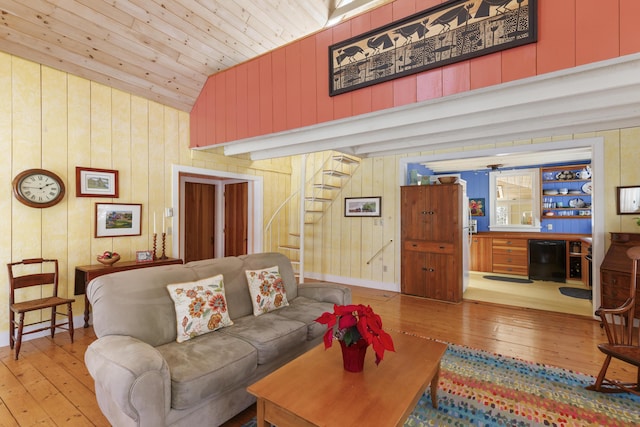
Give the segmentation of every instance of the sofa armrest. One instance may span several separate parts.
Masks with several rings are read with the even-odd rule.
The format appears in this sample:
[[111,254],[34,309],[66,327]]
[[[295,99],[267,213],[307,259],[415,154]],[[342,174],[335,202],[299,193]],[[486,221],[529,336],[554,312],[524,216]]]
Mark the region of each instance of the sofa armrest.
[[333,283],[321,282],[312,282],[308,283],[303,283],[298,285],[298,295],[301,296],[319,301],[333,303],[339,305],[351,304],[352,299],[351,290],[349,287]]
[[165,418],[171,406],[171,383],[168,365],[160,353],[153,347],[132,337],[127,336],[109,335],[98,339],[89,346],[85,354],[85,363],[95,382],[96,396],[102,411],[112,424],[117,425],[128,419],[134,424],[140,426],[156,426],[165,425]]

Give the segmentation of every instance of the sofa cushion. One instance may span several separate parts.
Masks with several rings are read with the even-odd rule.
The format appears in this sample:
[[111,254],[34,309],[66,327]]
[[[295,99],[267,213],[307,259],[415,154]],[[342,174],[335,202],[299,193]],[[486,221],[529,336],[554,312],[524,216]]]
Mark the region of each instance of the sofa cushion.
[[245,272],[253,306],[253,312],[255,317],[287,306],[288,302],[283,280],[279,273],[278,265],[259,270],[248,270]]
[[217,331],[212,333],[201,336],[180,344],[174,342],[156,347],[165,359],[169,367],[171,378],[171,406],[175,409],[186,409],[234,389],[239,384],[252,374],[257,369],[257,352],[255,348],[246,342],[235,337]]
[[258,364],[266,364],[289,352],[296,347],[302,345],[306,341],[307,331],[307,327],[305,323],[279,316],[273,312],[256,317],[252,315],[247,316],[234,320],[234,325],[223,329],[217,332],[228,334],[241,339],[251,344],[258,351]]
[[166,285],[175,306],[177,327],[177,342],[183,342],[197,336],[234,324],[229,317],[225,295],[223,276],[218,275],[196,281]]
[[321,316],[325,312],[333,312],[334,304],[326,302],[320,302],[300,296],[290,301],[289,306],[275,312],[278,315],[294,320],[301,321],[307,325],[307,340],[312,340],[323,335],[326,331],[326,326],[315,321],[315,319]]

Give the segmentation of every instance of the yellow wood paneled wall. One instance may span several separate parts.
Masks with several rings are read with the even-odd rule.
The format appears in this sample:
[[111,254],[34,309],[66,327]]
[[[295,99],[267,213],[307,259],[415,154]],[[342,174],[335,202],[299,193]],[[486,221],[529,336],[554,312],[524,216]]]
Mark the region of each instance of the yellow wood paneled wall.
[[[41,257],[57,258],[60,264],[61,295],[74,295],[74,266],[96,263],[95,256],[107,250],[116,251],[126,260],[134,259],[136,251],[151,249],[154,211],[160,228],[163,208],[171,206],[172,195],[171,166],[175,164],[264,176],[265,217],[269,217],[278,200],[283,200],[290,190],[290,159],[255,162],[240,158],[228,158],[220,154],[192,152],[189,148],[189,114],[62,72],[0,52],[0,205],[0,263],[4,269],[0,276],[0,338],[8,336],[8,279],[5,264],[26,258]],[[13,197],[11,182],[16,174],[29,168],[45,168],[58,174],[65,181],[66,195],[62,202],[52,208],[36,209],[24,206]],[[133,237],[94,238],[94,214],[96,203],[142,203],[142,235]],[[75,196],[75,166],[111,169],[119,170],[119,198],[79,198]],[[84,296],[76,296],[74,315],[81,315],[84,309]],[[172,236],[167,236],[167,255],[171,256]]]

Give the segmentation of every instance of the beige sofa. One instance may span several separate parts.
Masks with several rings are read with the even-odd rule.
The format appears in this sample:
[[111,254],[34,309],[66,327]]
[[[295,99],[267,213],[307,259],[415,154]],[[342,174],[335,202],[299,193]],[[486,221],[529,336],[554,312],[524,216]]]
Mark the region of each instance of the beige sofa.
[[[113,426],[218,426],[251,405],[256,400],[245,391],[247,386],[321,342],[325,327],[314,321],[323,311],[333,311],[333,304],[351,304],[351,289],[341,285],[324,283],[297,284],[290,261],[283,255],[274,252],[193,262],[188,264],[145,268],[101,276],[88,284],[87,295],[93,309],[93,325],[98,339],[88,347],[85,357],[86,365],[95,382],[96,396],[101,409]],[[223,274],[229,316],[235,324],[181,343],[177,343],[176,310],[165,285],[193,281]],[[278,265],[290,305],[255,317],[244,271],[266,268]]]

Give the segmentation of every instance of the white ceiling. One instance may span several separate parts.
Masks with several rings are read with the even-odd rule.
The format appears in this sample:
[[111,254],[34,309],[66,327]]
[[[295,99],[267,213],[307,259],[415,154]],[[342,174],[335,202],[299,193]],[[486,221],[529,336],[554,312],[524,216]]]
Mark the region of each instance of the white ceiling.
[[86,0],[0,0],[0,50],[42,64],[185,111],[190,111],[208,76],[255,57],[321,29],[326,25],[392,0]]

